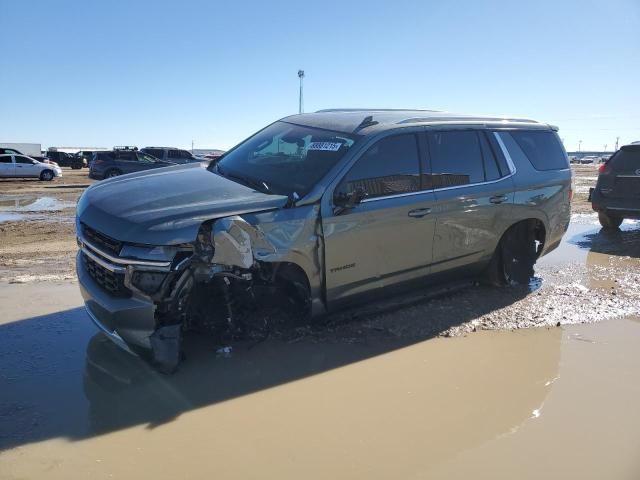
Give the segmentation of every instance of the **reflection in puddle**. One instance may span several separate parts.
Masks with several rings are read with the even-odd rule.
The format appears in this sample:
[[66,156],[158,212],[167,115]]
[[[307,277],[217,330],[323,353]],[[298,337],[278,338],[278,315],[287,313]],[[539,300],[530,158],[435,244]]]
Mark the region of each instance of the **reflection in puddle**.
[[6,196],[0,200],[0,212],[42,212],[57,211],[75,207],[75,202],[63,201],[50,197],[24,196],[18,196],[11,198],[7,198]]
[[52,197],[39,197],[32,195],[22,195],[18,196],[4,196],[0,201],[0,222],[19,221],[25,220],[49,222],[50,221],[61,221],[66,222],[70,221],[71,215],[53,218],[47,215],[53,212],[59,212],[66,209],[70,211],[76,206],[76,202],[60,200]]

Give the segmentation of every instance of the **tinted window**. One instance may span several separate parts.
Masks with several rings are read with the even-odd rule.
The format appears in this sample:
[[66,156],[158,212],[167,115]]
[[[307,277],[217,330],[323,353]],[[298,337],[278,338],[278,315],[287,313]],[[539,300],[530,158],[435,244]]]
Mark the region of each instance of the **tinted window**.
[[622,172],[634,172],[638,169],[640,169],[640,148],[624,148],[617,152],[610,160],[610,165],[616,170]]
[[481,150],[484,163],[485,175],[485,180],[490,181],[497,180],[503,176],[500,171],[493,152],[488,142],[484,132],[478,132],[478,137],[480,141]]
[[135,153],[136,152],[130,151],[115,151],[115,158],[119,160],[133,161],[137,160]]
[[158,160],[156,158],[148,154],[140,152],[138,152],[137,155],[138,160],[144,162],[150,163],[154,163]]
[[381,140],[368,149],[364,155],[359,158],[336,191],[337,195],[348,195],[357,188],[363,188],[370,198],[402,193],[408,193],[420,190],[419,164],[419,158],[416,135],[412,134],[389,136]]
[[13,163],[12,161],[12,157],[10,156],[0,156],[0,163]]
[[498,143],[495,136],[495,132],[485,132],[486,139],[487,139],[493,154],[497,161],[501,175],[502,176],[506,176],[513,172],[511,172],[503,152]]
[[181,158],[183,159],[190,160],[192,157],[192,155],[187,151],[181,151]]
[[162,159],[163,157],[163,150],[161,149],[144,149],[143,151],[148,154],[149,154],[157,158],[158,159]]
[[32,164],[35,162],[31,159],[23,156],[14,156],[16,163],[25,164]]
[[181,157],[181,152],[178,150],[168,150],[168,158],[173,159],[180,159]]
[[444,131],[429,133],[429,147],[431,155],[432,171],[432,188],[441,188],[483,182],[485,178],[481,148],[478,136],[475,131]]
[[564,151],[555,133],[551,131],[519,130],[520,131],[501,132],[500,135],[511,136],[536,170],[544,171],[549,170],[566,169],[568,166]]

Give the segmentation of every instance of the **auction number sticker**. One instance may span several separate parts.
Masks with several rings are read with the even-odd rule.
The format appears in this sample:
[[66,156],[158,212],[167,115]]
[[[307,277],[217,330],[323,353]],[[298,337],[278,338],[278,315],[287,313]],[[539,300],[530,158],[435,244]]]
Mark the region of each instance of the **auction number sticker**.
[[330,151],[334,152],[339,150],[342,144],[337,142],[311,142],[308,147],[308,151],[314,150],[315,151]]

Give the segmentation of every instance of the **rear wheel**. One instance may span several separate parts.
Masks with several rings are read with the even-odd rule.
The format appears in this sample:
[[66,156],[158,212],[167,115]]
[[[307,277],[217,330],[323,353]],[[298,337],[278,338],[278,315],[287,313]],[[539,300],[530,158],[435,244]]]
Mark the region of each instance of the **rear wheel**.
[[50,181],[54,178],[54,174],[53,171],[49,170],[45,170],[41,172],[40,176],[40,180],[45,181]]
[[512,284],[518,284],[527,285],[534,274],[534,266],[542,246],[537,234],[535,226],[528,222],[524,222],[515,225],[505,232],[498,245],[491,260],[486,273],[486,279],[491,284],[500,286]]
[[611,230],[618,229],[622,222],[624,218],[609,214],[606,212],[599,212],[598,215],[599,221],[601,225],[604,229]]
[[116,169],[111,169],[106,172],[105,173],[104,178],[111,178],[116,177],[122,175],[122,173],[120,170]]

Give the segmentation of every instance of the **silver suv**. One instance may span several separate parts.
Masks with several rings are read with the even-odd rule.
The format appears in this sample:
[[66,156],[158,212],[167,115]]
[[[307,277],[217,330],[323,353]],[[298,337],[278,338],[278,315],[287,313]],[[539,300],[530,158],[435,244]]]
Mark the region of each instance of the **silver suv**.
[[448,277],[485,275],[492,283],[527,282],[537,258],[558,246],[570,220],[571,174],[567,156],[554,127],[529,120],[476,117],[429,111],[331,110],[287,117],[264,128],[225,154],[217,164],[205,168],[199,164],[171,167],[108,180],[86,190],[77,207],[78,244],[77,271],[88,314],[99,327],[124,348],[151,352],[154,360],[169,371],[178,364],[181,333],[192,327],[206,325],[221,335],[235,335],[252,316],[250,306],[276,300],[316,317],[375,297],[388,287],[416,287]]

